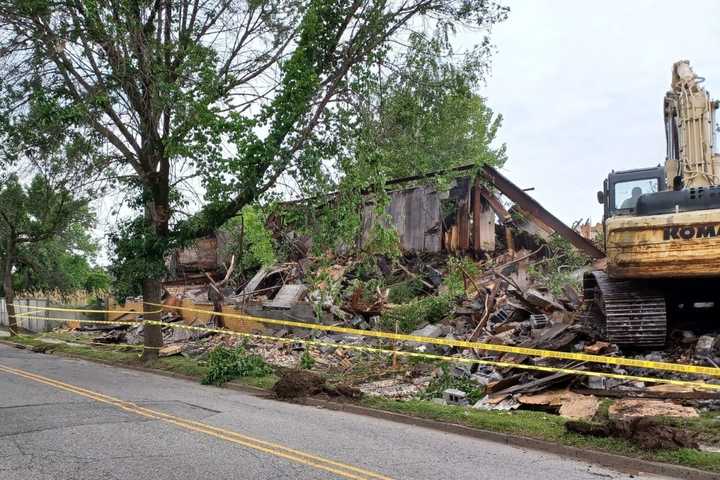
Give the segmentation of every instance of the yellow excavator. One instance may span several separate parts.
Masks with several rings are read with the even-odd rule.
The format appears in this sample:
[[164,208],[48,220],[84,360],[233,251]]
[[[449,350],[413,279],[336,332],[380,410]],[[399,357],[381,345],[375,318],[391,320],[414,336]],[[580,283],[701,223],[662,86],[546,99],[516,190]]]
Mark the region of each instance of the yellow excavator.
[[585,301],[598,308],[603,320],[604,333],[608,340],[619,345],[645,347],[665,345],[669,320],[705,313],[711,316],[720,316],[720,156],[717,151],[717,132],[715,113],[720,103],[713,100],[703,86],[704,79],[695,74],[688,61],[680,61],[673,64],[671,86],[664,99],[664,118],[667,148],[666,165],[652,168],[610,172],[598,196],[598,201],[604,205],[604,239],[607,262],[606,271],[593,271],[584,276]]

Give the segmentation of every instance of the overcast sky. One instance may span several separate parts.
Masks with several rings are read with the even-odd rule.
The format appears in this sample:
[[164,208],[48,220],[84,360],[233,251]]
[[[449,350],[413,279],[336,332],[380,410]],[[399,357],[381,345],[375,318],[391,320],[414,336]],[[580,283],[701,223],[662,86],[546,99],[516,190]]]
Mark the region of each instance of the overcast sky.
[[[676,60],[689,59],[696,73],[707,78],[706,86],[715,100],[720,96],[720,0],[695,0],[688,2],[657,0],[594,1],[564,0],[499,0],[511,8],[509,20],[493,28],[491,37],[497,49],[487,87],[483,92],[492,108],[505,117],[499,139],[507,143],[509,159],[504,170],[508,177],[522,187],[536,187],[530,194],[568,224],[577,219],[591,217],[593,222],[601,220],[602,212],[595,195],[608,171],[653,166],[664,162],[665,146],[661,103],[670,83],[671,66]],[[458,42],[467,45],[478,42],[469,34],[463,34]]]

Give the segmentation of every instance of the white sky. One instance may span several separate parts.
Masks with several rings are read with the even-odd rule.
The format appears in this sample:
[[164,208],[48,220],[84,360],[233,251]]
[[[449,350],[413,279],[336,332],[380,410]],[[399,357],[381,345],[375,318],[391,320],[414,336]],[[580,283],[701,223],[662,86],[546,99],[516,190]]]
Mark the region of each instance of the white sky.
[[[509,159],[503,172],[520,187],[536,187],[531,194],[547,208],[568,224],[577,219],[591,217],[593,222],[602,220],[602,209],[596,200],[596,192],[609,171],[653,166],[664,162],[665,145],[661,102],[670,84],[671,65],[677,60],[688,59],[697,74],[707,78],[706,86],[714,99],[720,98],[720,0],[671,1],[667,0],[607,0],[600,2],[577,0],[499,0],[511,8],[509,19],[493,28],[491,40],[497,46],[487,87],[483,92],[492,108],[505,117],[499,138],[507,143]],[[459,45],[478,43],[470,33],[458,38]]]

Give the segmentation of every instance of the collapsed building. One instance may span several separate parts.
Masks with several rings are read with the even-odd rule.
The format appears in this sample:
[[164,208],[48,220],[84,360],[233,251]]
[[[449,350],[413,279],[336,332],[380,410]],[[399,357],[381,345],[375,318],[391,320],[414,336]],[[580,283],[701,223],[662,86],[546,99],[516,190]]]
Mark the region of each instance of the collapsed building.
[[[398,331],[417,336],[549,350],[717,366],[720,345],[717,332],[673,331],[667,349],[649,352],[625,350],[605,341],[592,323],[593,307],[585,304],[578,287],[583,270],[602,267],[603,253],[588,237],[589,222],[578,231],[566,225],[495,169],[485,166],[475,175],[474,167],[457,168],[451,188],[441,191],[430,183],[433,174],[388,181],[390,199],[386,209],[389,226],[396,230],[404,256],[391,264],[378,259],[376,271],[366,272],[363,255],[333,253],[322,261],[309,255],[288,262],[262,268],[237,286],[229,287],[222,282],[232,261],[224,253],[225,233],[198,241],[193,247],[175,252],[167,261],[173,277],[165,282],[167,312],[165,321],[196,325],[214,324],[239,332],[256,332],[291,341],[282,343],[256,340],[250,346],[275,365],[296,366],[302,352],[312,352],[320,369],[348,371],[366,355],[349,347],[378,344],[373,337],[262,323],[253,316],[364,330]],[[649,371],[549,358],[413,342],[394,347],[448,356],[517,365],[506,367],[458,364],[446,371],[433,366],[415,367],[402,373],[380,364],[372,379],[366,378],[357,385],[364,393],[402,399],[420,395],[440,376],[446,375],[482,389],[484,395],[471,404],[484,409],[544,408],[557,411],[570,418],[590,418],[599,407],[598,397],[668,399],[690,404],[688,408],[720,406],[720,394],[595,376],[584,377],[562,372],[550,373],[525,369],[521,365],[606,372],[612,375],[647,375]],[[587,265],[570,274],[574,280],[550,291],[533,277],[530,271],[550,259],[546,243],[552,234],[559,236],[587,257]],[[165,329],[166,352],[201,357],[218,344],[237,345],[238,337],[186,333],[182,330]],[[364,210],[357,251],[361,251],[378,216],[369,201]],[[105,333],[105,340],[141,343],[142,337],[137,327]],[[468,404],[468,392],[450,387],[440,402]],[[463,293],[448,300],[448,278],[459,273]],[[220,318],[211,297],[222,283],[222,311],[232,315]],[[688,379],[687,375],[670,372],[650,372],[661,378]],[[460,255],[469,260],[472,271],[450,261]],[[315,340],[327,346],[317,347],[295,343],[291,340]],[[187,307],[192,310],[172,309],[173,305]],[[667,411],[652,403],[657,411]]]

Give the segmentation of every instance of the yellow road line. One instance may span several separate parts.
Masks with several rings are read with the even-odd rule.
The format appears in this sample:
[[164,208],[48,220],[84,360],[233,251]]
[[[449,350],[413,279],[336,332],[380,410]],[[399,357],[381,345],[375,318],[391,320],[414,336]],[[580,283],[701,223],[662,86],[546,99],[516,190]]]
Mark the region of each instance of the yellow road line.
[[112,405],[123,410],[134,413],[147,418],[151,418],[163,421],[185,429],[202,433],[298,463],[306,465],[338,475],[342,477],[357,480],[375,479],[380,480],[392,480],[392,479],[374,472],[293,449],[277,444],[250,437],[239,433],[139,406],[135,404],[97,392],[22,370],[0,365],[0,371],[18,376],[103,403]]

